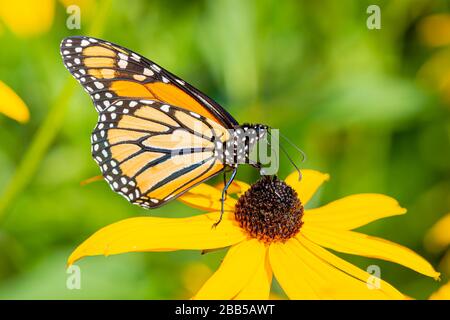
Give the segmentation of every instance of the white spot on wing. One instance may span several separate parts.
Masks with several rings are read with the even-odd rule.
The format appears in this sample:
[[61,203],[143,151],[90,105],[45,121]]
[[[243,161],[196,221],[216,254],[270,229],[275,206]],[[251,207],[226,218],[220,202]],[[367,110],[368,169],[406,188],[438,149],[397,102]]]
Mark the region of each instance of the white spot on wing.
[[138,54],[132,53],[132,58],[137,61],[140,61],[140,56],[136,55]]
[[95,84],[94,85],[99,89],[103,89],[104,87],[103,83],[97,81],[93,83]]
[[142,81],[146,79],[147,78],[143,75],[133,75],[133,78],[139,81]]
[[122,59],[118,62],[118,66],[123,69],[127,67],[128,62],[126,60],[122,60]]
[[147,68],[144,68],[143,74],[147,76],[153,76],[154,74],[155,73],[151,70]]
[[155,64],[154,64],[150,67],[157,72],[160,72],[161,70],[162,69]]

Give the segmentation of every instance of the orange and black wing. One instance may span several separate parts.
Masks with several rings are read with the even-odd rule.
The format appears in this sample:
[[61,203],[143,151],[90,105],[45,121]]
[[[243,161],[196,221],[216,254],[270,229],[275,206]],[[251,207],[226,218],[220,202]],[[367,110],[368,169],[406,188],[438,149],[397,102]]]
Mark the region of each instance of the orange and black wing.
[[65,66],[80,83],[90,95],[98,112],[103,111],[118,99],[149,99],[176,106],[203,116],[227,128],[232,128],[238,124],[230,114],[218,104],[194,87],[153,62],[138,54],[118,45],[102,40],[89,37],[67,37],[61,43],[61,52]]
[[100,167],[104,177],[114,191],[122,195],[131,202],[147,208],[157,207],[178,196],[195,185],[215,175],[224,169],[224,165],[219,159],[217,150],[230,138],[228,130],[238,124],[223,108],[193,87],[151,61],[123,47],[98,39],[87,37],[68,37],[61,42],[61,52],[65,66],[90,95],[99,114],[99,120],[92,134],[92,155]]
[[219,173],[224,167],[223,163],[217,158],[217,150],[230,137],[227,129],[217,124],[216,122],[190,111],[154,100],[143,100],[119,99],[99,113],[99,121],[92,134],[92,155],[100,167],[104,177],[114,191],[122,195],[131,202],[147,208],[157,207],[172,199],[177,197],[197,184]]

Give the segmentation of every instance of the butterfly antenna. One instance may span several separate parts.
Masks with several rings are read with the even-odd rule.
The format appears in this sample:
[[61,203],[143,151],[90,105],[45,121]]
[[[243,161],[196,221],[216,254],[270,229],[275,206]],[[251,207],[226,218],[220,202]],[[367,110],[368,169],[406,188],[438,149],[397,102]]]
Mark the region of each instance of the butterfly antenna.
[[[297,171],[299,175],[299,180],[301,180],[302,176],[300,169],[298,167],[292,159],[284,148],[280,142],[279,146],[281,150],[286,156],[293,166]],[[269,130],[268,133],[271,137],[273,137],[272,136]]]
[[298,167],[289,155],[282,145],[280,143],[280,148],[297,171],[299,175],[299,181],[301,180],[302,176],[302,175],[299,168]]
[[304,151],[302,150],[296,145],[288,138],[280,132],[279,131],[280,136],[288,143],[298,151],[302,156],[302,163],[306,161],[307,159],[307,157]]

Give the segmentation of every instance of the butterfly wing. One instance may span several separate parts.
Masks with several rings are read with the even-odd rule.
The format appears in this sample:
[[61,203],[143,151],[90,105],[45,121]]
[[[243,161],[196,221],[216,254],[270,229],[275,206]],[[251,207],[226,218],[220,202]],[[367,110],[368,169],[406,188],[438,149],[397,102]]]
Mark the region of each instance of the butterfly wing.
[[215,175],[225,168],[217,156],[217,146],[222,145],[229,137],[228,130],[209,119],[190,111],[154,100],[141,100],[121,99],[115,101],[112,105],[100,112],[99,121],[92,134],[92,155],[100,167],[106,180],[114,191],[122,195],[131,202],[147,208],[157,207],[178,196],[197,184]]
[[116,100],[125,98],[134,99],[149,99],[165,103],[191,111],[210,119],[227,128],[233,128],[238,123],[225,109],[194,87],[148,59],[126,48],[102,40],[89,37],[68,37],[63,40],[60,48],[64,64],[71,73],[80,83],[90,95],[98,112],[105,110]]
[[177,197],[195,185],[215,175],[224,169],[224,164],[217,158],[217,151],[230,137],[227,128],[232,128],[238,124],[222,107],[193,87],[153,62],[123,47],[98,39],[87,37],[68,37],[61,42],[61,52],[65,66],[90,95],[99,114],[99,120],[92,134],[92,154],[102,171],[103,175],[113,190],[122,195],[131,202],[149,208],[157,207],[172,199]]

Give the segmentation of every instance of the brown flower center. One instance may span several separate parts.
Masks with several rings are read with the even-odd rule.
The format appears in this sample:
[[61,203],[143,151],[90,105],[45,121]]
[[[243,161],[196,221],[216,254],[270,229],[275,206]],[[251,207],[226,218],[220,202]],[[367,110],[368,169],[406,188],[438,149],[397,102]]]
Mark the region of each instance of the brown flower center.
[[303,223],[301,219],[304,211],[303,206],[298,198],[297,193],[283,181],[279,180],[276,176],[263,176],[260,180],[251,186],[244,195],[239,198],[235,208],[235,217],[241,227],[251,236],[267,243],[278,241],[283,242],[296,235],[300,229]]

